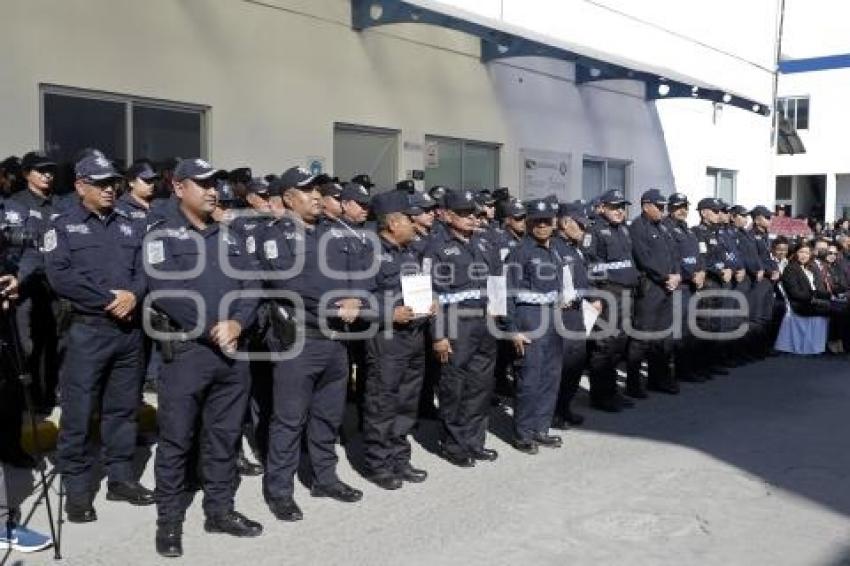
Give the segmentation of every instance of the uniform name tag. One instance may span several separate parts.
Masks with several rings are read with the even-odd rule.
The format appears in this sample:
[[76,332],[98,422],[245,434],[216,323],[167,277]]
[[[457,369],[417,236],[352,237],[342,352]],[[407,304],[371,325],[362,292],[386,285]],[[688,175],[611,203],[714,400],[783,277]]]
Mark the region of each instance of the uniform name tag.
[[161,263],[165,260],[164,243],[161,241],[152,241],[147,244],[146,251],[147,259],[149,264],[154,265]]
[[588,233],[584,235],[582,246],[586,248],[590,247],[590,246],[592,242],[592,234]]
[[707,245],[705,242],[701,241],[699,243],[699,251],[704,254],[707,253]]
[[275,240],[268,240],[264,242],[264,253],[267,259],[278,259],[279,255],[277,244]]
[[51,252],[56,249],[57,245],[57,235],[55,229],[49,229],[45,234],[43,240],[43,248],[44,252]]
[[256,250],[256,245],[255,238],[252,236],[248,236],[245,243],[247,252],[250,254],[254,254]]

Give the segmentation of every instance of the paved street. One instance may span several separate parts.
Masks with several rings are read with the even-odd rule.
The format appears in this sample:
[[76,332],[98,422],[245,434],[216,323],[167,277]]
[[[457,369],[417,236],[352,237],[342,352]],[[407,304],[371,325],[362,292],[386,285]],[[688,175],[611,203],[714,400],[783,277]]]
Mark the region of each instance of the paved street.
[[[773,358],[705,385],[686,385],[678,398],[657,395],[623,415],[605,415],[587,410],[583,397],[579,409],[589,416],[585,427],[566,433],[564,448],[529,457],[506,446],[509,417],[494,418],[491,446],[500,450],[500,461],[467,470],[452,467],[434,455],[435,423],[424,423],[413,463],[430,470],[429,482],[386,493],[367,483],[355,473],[341,449],[341,477],[366,491],[364,500],[355,506],[310,498],[303,486],[296,494],[306,519],[298,524],[277,523],[262,502],[259,478],[245,479],[238,493],[238,509],[263,523],[266,531],[260,539],[242,540],[204,534],[199,497],[194,502],[184,531],[185,564],[224,565],[511,565],[619,564],[724,565],[850,565],[850,360]],[[155,509],[137,509],[105,501],[101,492],[95,505],[101,520],[92,525],[65,525],[64,565],[146,565],[165,562],[154,553]],[[24,564],[51,563],[51,553],[26,558]],[[142,480],[152,487],[152,458]],[[355,439],[348,447],[356,463],[359,448]],[[44,528],[41,508],[31,523]],[[23,555],[10,555],[11,564]]]

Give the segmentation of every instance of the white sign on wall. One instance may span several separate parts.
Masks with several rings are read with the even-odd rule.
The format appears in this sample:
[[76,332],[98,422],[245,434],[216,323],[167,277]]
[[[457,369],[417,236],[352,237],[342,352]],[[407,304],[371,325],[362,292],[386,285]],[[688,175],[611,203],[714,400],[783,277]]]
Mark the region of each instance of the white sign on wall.
[[541,198],[551,194],[557,195],[560,200],[567,200],[568,196],[567,192],[570,169],[571,154],[523,148],[520,151],[520,161],[523,198]]
[[439,149],[438,142],[434,141],[428,141],[424,143],[424,168],[439,168]]

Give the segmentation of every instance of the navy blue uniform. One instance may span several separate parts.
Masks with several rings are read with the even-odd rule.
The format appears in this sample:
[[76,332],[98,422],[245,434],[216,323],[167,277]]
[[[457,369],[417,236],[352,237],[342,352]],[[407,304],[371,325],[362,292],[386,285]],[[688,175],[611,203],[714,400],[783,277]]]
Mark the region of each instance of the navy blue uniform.
[[45,264],[48,280],[56,295],[71,302],[74,314],[66,336],[66,354],[62,370],[62,422],[57,446],[59,463],[71,499],[88,497],[91,481],[92,458],[87,446],[90,437],[89,421],[100,404],[101,436],[105,449],[105,464],[110,481],[133,481],[132,459],[135,451],[139,394],[143,373],[142,336],[137,314],[128,323],[114,318],[104,310],[115,298],[114,290],[130,291],[140,303],[146,289],[140,253],[142,234],[136,224],[120,211],[113,211],[102,217],[80,205],[57,218],[44,237]]
[[[487,276],[500,274],[501,268],[497,252],[475,234],[468,241],[446,230],[444,234],[433,239],[426,252],[423,265],[425,271],[432,273],[433,287],[440,303],[437,318],[432,324],[432,338],[435,342],[448,337],[453,351],[446,364],[442,365],[438,392],[442,427],[442,448],[445,453],[458,458],[472,458],[484,449],[490,403],[493,387],[493,374],[496,351],[496,339],[488,329],[485,320]],[[450,329],[450,323],[457,327]]]
[[[612,318],[616,318],[616,332],[610,336],[593,340],[591,345],[590,368],[591,400],[597,406],[608,405],[618,398],[616,382],[616,366],[626,353],[627,343],[627,336],[623,330],[623,321],[625,317],[631,317],[631,312],[625,312],[623,294],[633,294],[638,285],[639,275],[634,263],[629,229],[623,224],[615,224],[602,217],[589,230],[583,242],[589,265],[590,276],[596,287],[613,295],[613,303],[603,302],[604,307],[599,320],[609,325]],[[615,308],[617,313],[610,312],[610,308]]]
[[[727,269],[734,270],[734,266],[730,261],[724,241],[725,236],[721,232],[718,226],[702,223],[692,228],[697,237],[701,257],[706,269],[705,290],[732,290],[732,281],[723,281],[723,271]],[[725,361],[725,351],[720,342],[709,340],[702,340],[701,357],[701,362],[707,367],[719,365]],[[697,323],[700,329],[705,332],[716,333],[722,332],[727,323],[718,317],[709,315],[697,318]],[[721,309],[726,307],[725,298],[707,298],[701,297],[697,303],[700,309],[705,310]]]
[[[159,442],[156,453],[155,467],[158,520],[160,524],[178,523],[184,520],[187,469],[197,433],[197,423],[201,421],[199,445],[204,498],[203,507],[207,516],[218,516],[232,510],[237,476],[236,466],[237,448],[248,399],[249,387],[248,363],[224,354],[208,334],[214,325],[225,320],[236,320],[243,328],[242,341],[256,319],[257,298],[233,298],[222,314],[225,297],[233,292],[258,290],[259,286],[253,278],[240,279],[230,278],[220,263],[226,260],[235,271],[259,271],[258,263],[244,251],[244,242],[232,231],[225,236],[216,222],[198,230],[175,205],[171,214],[151,225],[144,249],[149,290],[153,292],[163,291],[169,294],[153,300],[153,306],[168,316],[176,331],[188,333],[197,327],[201,331],[197,339],[173,342],[174,358],[164,363],[159,386]],[[200,301],[200,306],[189,298],[193,292]]]
[[[335,443],[344,413],[348,372],[346,345],[337,336],[346,329],[333,304],[345,297],[349,283],[329,276],[319,265],[319,242],[329,228],[325,226],[306,226],[299,219],[284,218],[273,222],[264,230],[264,240],[257,251],[265,269],[271,273],[292,270],[300,264],[291,278],[269,278],[266,283],[271,289],[286,291],[298,296],[303,303],[303,309],[295,309],[292,301],[281,300],[298,324],[298,331],[304,335],[303,348],[299,355],[274,363],[274,405],[269,434],[269,449],[264,485],[266,497],[271,500],[292,497],[295,475],[299,465],[302,436],[306,430],[308,451],[314,477],[313,485],[329,486],[337,483]],[[328,242],[325,255],[327,264],[339,270],[346,260],[339,256],[342,242]],[[331,298],[325,294],[339,290],[344,294]],[[325,323],[327,332],[321,332],[321,323]]]
[[544,245],[527,235],[515,249],[508,254],[505,267],[508,291],[507,316],[505,322],[507,332],[524,334],[531,342],[524,347],[524,355],[515,361],[517,367],[514,418],[516,440],[523,442],[533,441],[536,435],[548,434],[557,401],[563,351],[563,340],[556,329],[556,319],[561,317],[562,290],[563,282],[562,271],[564,262],[556,246],[551,240]]
[[[513,367],[516,354],[513,344],[510,340],[498,340],[497,345],[497,358],[495,368],[495,390],[498,395],[512,397],[514,393],[514,384]],[[498,251],[499,258],[504,262],[510,252],[517,248],[522,239],[506,228],[495,227],[494,231],[496,236],[494,245]]]
[[685,222],[680,222],[668,216],[663,221],[674,241],[679,270],[682,279],[677,291],[681,305],[681,316],[680,320],[682,332],[681,337],[674,342],[674,365],[677,379],[685,381],[694,379],[696,348],[697,342],[691,330],[688,316],[691,297],[698,290],[693,276],[697,273],[706,271],[698,239],[694,233]]
[[145,223],[147,219],[149,211],[149,208],[140,203],[128,193],[126,193],[117,199],[115,205],[115,209],[120,211],[130,218]]
[[[423,347],[428,321],[427,315],[403,324],[391,323],[394,307],[403,306],[401,276],[421,273],[420,262],[415,251],[409,247],[400,248],[381,237],[380,266],[370,290],[377,297],[382,331],[366,342],[368,376],[366,380],[364,406],[364,455],[367,469],[374,474],[397,474],[410,463],[411,448],[407,436],[416,423],[419,397],[424,376],[426,351]],[[392,330],[388,336],[383,330]]]
[[[18,327],[28,361],[28,368],[33,380],[33,397],[35,404],[48,410],[55,405],[59,363],[59,339],[57,331],[57,305],[54,294],[49,287],[44,270],[44,257],[40,247],[24,250],[19,267],[19,278],[21,282],[20,298],[16,312]],[[59,213],[56,196],[44,198],[28,188],[12,195],[7,202],[8,207],[16,206],[24,217],[23,224],[27,233],[40,243],[51,222]]]
[[642,275],[641,281],[635,297],[634,310],[634,328],[642,333],[652,333],[651,337],[634,336],[629,340],[627,370],[627,390],[640,395],[642,389],[640,367],[645,358],[648,364],[648,380],[650,387],[660,387],[671,391],[675,390],[669,371],[669,363],[672,350],[673,294],[665,286],[670,275],[679,275],[679,261],[669,229],[661,221],[653,222],[642,213],[632,223],[629,228],[633,244],[633,253],[636,265]]
[[571,414],[571,403],[579,388],[582,375],[588,360],[586,333],[583,312],[583,300],[592,293],[588,276],[586,259],[579,246],[562,235],[553,238],[553,244],[561,257],[564,266],[569,268],[576,295],[576,300],[567,301],[561,312],[564,332],[559,391],[555,414],[566,420]]

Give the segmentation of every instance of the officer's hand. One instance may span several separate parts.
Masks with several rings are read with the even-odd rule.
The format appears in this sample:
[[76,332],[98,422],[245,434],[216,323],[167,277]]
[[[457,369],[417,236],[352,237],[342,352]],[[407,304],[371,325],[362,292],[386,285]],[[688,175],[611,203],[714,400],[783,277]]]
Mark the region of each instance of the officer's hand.
[[360,309],[360,300],[355,298],[349,298],[337,302],[336,304],[339,308],[338,315],[345,323],[351,323],[358,318]]
[[700,289],[704,286],[706,274],[705,271],[698,271],[693,274],[692,280],[696,288]]
[[722,270],[722,277],[723,281],[727,283],[731,281],[732,277],[732,270],[728,268]]
[[227,320],[218,323],[211,328],[210,333],[210,337],[219,348],[224,352],[234,352],[237,346],[238,340],[242,330],[241,324],[234,320]]
[[0,296],[3,300],[3,310],[7,310],[9,308],[10,302],[18,298],[19,288],[19,283],[16,277],[12,275],[0,276]]
[[448,363],[449,357],[453,352],[450,342],[447,338],[443,338],[434,342],[433,347],[434,352],[438,359],[442,364]]
[[777,271],[772,271],[770,275],[770,277],[771,281],[775,282],[779,280],[780,278],[780,273]]
[[760,282],[761,281],[763,280],[764,276],[764,272],[765,271],[761,270],[756,273],[756,280]]
[[675,291],[678,287],[681,281],[681,276],[677,274],[670,274],[666,281],[666,287],[668,291]]
[[128,318],[134,311],[136,304],[136,298],[134,294],[128,291],[122,290],[110,290],[115,295],[115,299],[110,304],[105,307],[105,310],[116,318],[123,320]]
[[593,306],[600,314],[603,312],[604,306],[602,301],[600,300],[590,301],[591,306]]
[[738,282],[742,282],[745,278],[746,274],[745,270],[739,270],[735,272],[735,280]]
[[438,312],[439,306],[439,302],[436,300],[432,302],[431,308],[429,312],[430,316],[436,316]]
[[399,306],[394,308],[393,315],[393,322],[397,324],[406,324],[410,322],[415,316],[412,308],[408,306]]
[[531,343],[531,340],[522,334],[520,332],[519,334],[515,334],[512,338],[513,345],[518,356],[523,357],[525,349],[525,345]]

